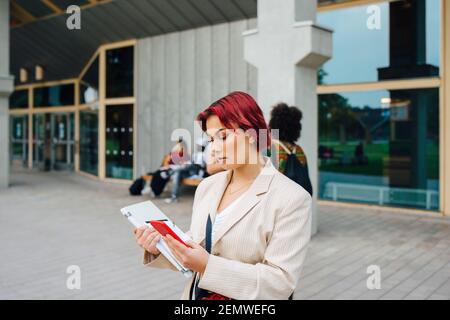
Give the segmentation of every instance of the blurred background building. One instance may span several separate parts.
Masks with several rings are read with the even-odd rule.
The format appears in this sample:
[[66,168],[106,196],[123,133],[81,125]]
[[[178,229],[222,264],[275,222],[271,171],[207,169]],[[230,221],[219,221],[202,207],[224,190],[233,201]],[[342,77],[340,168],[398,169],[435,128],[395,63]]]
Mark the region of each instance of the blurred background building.
[[[101,179],[114,180],[130,180],[157,167],[172,143],[171,132],[178,127],[193,130],[195,115],[215,100],[233,90],[244,90],[257,97],[258,70],[245,61],[243,32],[257,27],[257,0],[0,0],[0,108],[0,179],[7,184],[7,166],[41,170],[69,170]],[[410,0],[388,1],[355,0],[351,1],[319,1],[315,9],[317,24],[333,30],[333,56],[317,72],[317,168],[317,197],[323,201],[338,201],[426,210],[449,215],[450,208],[450,0]],[[68,30],[66,8],[73,4],[81,7],[81,30]],[[6,99],[12,88],[10,74],[14,76],[14,92]]]

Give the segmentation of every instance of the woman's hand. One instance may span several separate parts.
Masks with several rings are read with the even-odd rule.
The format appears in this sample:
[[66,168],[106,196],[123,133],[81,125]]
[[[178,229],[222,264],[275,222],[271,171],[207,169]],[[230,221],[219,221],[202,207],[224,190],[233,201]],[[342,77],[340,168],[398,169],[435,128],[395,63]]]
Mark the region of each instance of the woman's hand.
[[134,229],[135,237],[136,237],[136,241],[140,247],[141,246],[144,249],[150,253],[154,255],[159,255],[160,251],[156,248],[156,245],[161,238],[161,235],[152,227],[147,226],[144,226]]
[[189,247],[189,248],[185,246],[177,240],[168,234],[163,238],[168,245],[171,251],[175,256],[180,263],[185,267],[200,273],[203,273],[206,268],[207,262],[208,264],[209,254],[203,247],[196,243],[190,240],[185,242]]

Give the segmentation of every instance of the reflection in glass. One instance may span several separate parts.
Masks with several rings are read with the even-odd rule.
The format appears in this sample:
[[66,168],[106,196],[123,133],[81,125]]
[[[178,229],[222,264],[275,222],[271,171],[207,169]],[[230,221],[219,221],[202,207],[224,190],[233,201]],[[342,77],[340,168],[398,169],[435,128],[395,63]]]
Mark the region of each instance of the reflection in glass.
[[80,112],[80,170],[94,175],[98,175],[98,111],[84,110]]
[[99,58],[97,57],[92,63],[80,81],[80,104],[87,104],[92,102],[98,100],[99,80]]
[[53,113],[51,116],[50,124],[51,122],[51,169],[58,170],[69,170],[73,169],[74,147],[74,113]]
[[106,51],[106,98],[125,97],[129,97],[133,96],[133,82],[134,56],[133,58],[134,50],[134,46],[115,49],[113,49]]
[[41,170],[72,170],[74,159],[74,113],[43,113],[43,114],[33,114],[33,166]]
[[63,106],[67,106],[74,105],[74,84],[64,84],[55,86],[36,88],[34,90],[34,107],[42,107]]
[[402,1],[383,2],[375,4],[380,13],[379,28],[369,23],[371,14],[367,12],[369,5],[359,6],[318,13],[318,23],[333,29],[333,57],[319,71],[319,84],[331,84],[364,82],[397,79],[438,76],[440,59],[440,0],[406,0]]
[[11,148],[10,155],[12,162],[16,161],[21,162],[22,166],[27,166],[28,152],[28,115],[22,115],[18,116],[10,116],[10,136]]
[[34,114],[33,117],[33,167],[40,169],[44,169],[44,152],[46,133],[45,127],[46,119],[46,114]]
[[133,105],[119,105],[115,106],[106,106],[106,176],[112,178],[129,179],[133,178]]
[[10,109],[20,109],[20,108],[24,109],[28,108],[28,89],[24,89],[22,90],[17,90],[12,93],[9,98],[9,105]]
[[326,199],[360,202],[394,206],[411,207],[433,210],[438,210],[439,206],[439,89],[428,89],[361,92],[319,95],[319,143],[320,197]]

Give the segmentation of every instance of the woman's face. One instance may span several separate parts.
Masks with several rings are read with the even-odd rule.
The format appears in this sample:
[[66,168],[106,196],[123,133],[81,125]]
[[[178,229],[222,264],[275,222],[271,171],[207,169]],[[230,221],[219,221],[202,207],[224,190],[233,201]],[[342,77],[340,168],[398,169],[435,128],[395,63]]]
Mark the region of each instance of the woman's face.
[[250,157],[253,153],[254,143],[254,139],[252,138],[241,129],[229,129],[224,126],[216,115],[211,115],[206,122],[206,133],[211,144],[211,158],[213,162],[221,165],[224,170],[235,169],[250,162]]

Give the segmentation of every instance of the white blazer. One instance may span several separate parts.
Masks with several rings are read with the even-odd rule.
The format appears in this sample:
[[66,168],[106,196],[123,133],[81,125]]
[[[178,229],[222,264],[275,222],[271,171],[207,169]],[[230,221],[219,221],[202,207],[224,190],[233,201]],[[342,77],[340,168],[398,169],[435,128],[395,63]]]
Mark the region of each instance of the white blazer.
[[[265,166],[245,194],[226,218],[215,235],[209,259],[205,270],[199,282],[199,287],[235,299],[287,299],[296,288],[304,261],[311,232],[311,197],[302,187],[285,176],[276,169],[269,158],[265,157]],[[208,214],[214,222],[217,207],[231,175],[231,169],[205,178],[198,187],[195,194],[192,218],[189,233],[194,241],[204,246],[205,230]],[[144,251],[144,262],[146,266],[176,270],[163,255],[156,256]],[[186,283],[181,299],[189,299],[190,288],[195,276]]]

